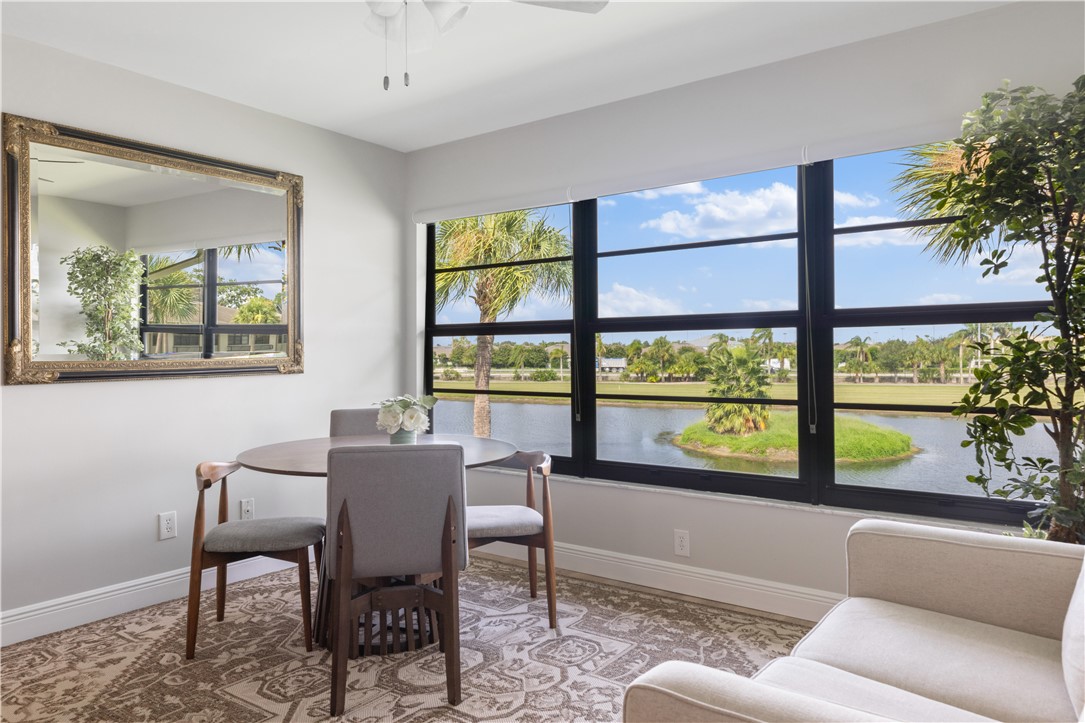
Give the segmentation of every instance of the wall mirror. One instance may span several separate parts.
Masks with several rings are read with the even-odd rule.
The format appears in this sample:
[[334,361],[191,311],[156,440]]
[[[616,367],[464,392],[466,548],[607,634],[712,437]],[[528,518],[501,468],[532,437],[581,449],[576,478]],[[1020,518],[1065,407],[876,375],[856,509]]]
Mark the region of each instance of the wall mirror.
[[7,114],[3,116],[5,384],[17,384],[163,377],[212,374],[295,373],[303,371],[300,300],[301,177]]

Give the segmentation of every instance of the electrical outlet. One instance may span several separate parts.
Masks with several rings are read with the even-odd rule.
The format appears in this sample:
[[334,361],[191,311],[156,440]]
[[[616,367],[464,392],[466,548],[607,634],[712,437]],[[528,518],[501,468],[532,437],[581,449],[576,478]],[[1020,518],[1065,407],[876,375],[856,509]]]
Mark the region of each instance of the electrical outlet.
[[176,511],[171,511],[158,514],[158,540],[164,540],[177,537],[177,522]]
[[255,516],[255,505],[254,498],[245,498],[240,501],[241,519],[244,520],[252,520]]
[[674,531],[674,554],[677,556],[690,557],[690,535],[689,531],[676,529]]

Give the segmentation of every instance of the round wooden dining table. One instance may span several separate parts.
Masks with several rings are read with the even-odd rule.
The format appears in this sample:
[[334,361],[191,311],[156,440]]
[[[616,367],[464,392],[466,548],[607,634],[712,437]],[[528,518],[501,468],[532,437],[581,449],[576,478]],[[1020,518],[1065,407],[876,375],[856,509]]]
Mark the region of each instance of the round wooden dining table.
[[[266,473],[312,477],[326,477],[328,452],[331,448],[347,446],[390,446],[390,435],[382,433],[369,435],[328,437],[289,441],[252,448],[240,453],[236,459],[245,468]],[[458,444],[463,447],[465,467],[469,468],[490,465],[507,459],[517,453],[517,448],[510,443],[494,439],[452,434],[418,434],[415,444]],[[330,597],[327,572],[322,557],[319,572],[319,581],[313,635],[317,645],[327,645],[330,613]],[[386,611],[381,611],[378,636],[381,641],[379,647],[370,643],[374,625],[364,625],[366,644],[360,646],[363,652],[384,654],[387,650],[388,631],[395,629],[397,625],[389,626],[385,631],[384,616]],[[421,622],[418,630],[406,632],[409,648],[414,649],[413,636],[417,635],[419,647],[436,641],[436,619],[430,611],[432,637],[425,639]],[[391,633],[394,648],[397,652],[400,632]],[[395,611],[396,621],[405,612]]]
[[[390,435],[382,433],[357,436],[326,437],[283,442],[249,449],[240,453],[236,459],[245,468],[268,473],[300,476],[327,477],[327,452],[334,447],[366,445],[371,446],[390,445]],[[464,448],[465,467],[470,468],[491,465],[509,458],[517,452],[517,448],[510,443],[494,439],[452,434],[418,434],[416,444],[458,444]]]

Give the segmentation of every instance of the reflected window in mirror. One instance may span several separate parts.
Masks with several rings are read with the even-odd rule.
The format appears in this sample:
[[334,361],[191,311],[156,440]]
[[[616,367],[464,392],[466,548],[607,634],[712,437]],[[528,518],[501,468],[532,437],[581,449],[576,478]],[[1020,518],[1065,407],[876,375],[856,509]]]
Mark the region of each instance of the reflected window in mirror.
[[302,180],[297,176],[5,114],[3,175],[11,212],[5,216],[5,276],[9,314],[5,316],[6,383],[34,383],[218,372],[300,373],[302,356],[299,283]]
[[228,357],[285,356],[288,350],[287,324],[289,315],[287,273],[284,241],[275,241],[141,256],[145,271],[144,287],[141,302],[141,327],[144,343],[143,358],[223,358]]

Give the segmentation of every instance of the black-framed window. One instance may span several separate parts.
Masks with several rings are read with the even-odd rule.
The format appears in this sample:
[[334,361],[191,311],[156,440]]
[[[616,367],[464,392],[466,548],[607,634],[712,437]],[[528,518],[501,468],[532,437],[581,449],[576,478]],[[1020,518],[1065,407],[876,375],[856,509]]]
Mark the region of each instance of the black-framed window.
[[281,242],[166,252],[141,256],[145,271],[141,292],[140,327],[144,343],[144,356],[151,358],[219,358],[260,354],[283,355],[286,351],[289,306],[286,302],[285,264]]
[[[972,450],[960,448],[965,422],[950,415],[984,354],[970,343],[995,340],[1034,318],[1044,308],[1042,286],[1028,282],[1029,258],[1001,280],[983,280],[978,266],[947,267],[925,251],[923,229],[951,219],[905,220],[892,184],[905,152],[895,151],[582,201],[568,207],[572,258],[501,257],[459,266],[449,263],[448,244],[437,243],[443,224],[428,226],[426,389],[448,400],[434,410],[435,429],[471,434],[477,397],[499,398],[490,433],[526,448],[544,448],[555,458],[555,471],[581,476],[841,506],[1010,523],[1020,520],[1031,505],[988,499],[963,477],[976,471]],[[516,272],[552,263],[570,264],[574,285],[567,314],[539,315],[530,303],[502,319],[470,322],[437,308],[448,275],[490,266]],[[534,380],[502,362],[486,390],[474,381],[470,347],[485,336],[522,360],[527,346],[568,348],[569,378],[539,372]],[[550,217],[552,208],[524,212],[537,219]],[[471,311],[468,294],[461,294],[461,314]],[[1024,442],[1042,450],[1042,438]]]

